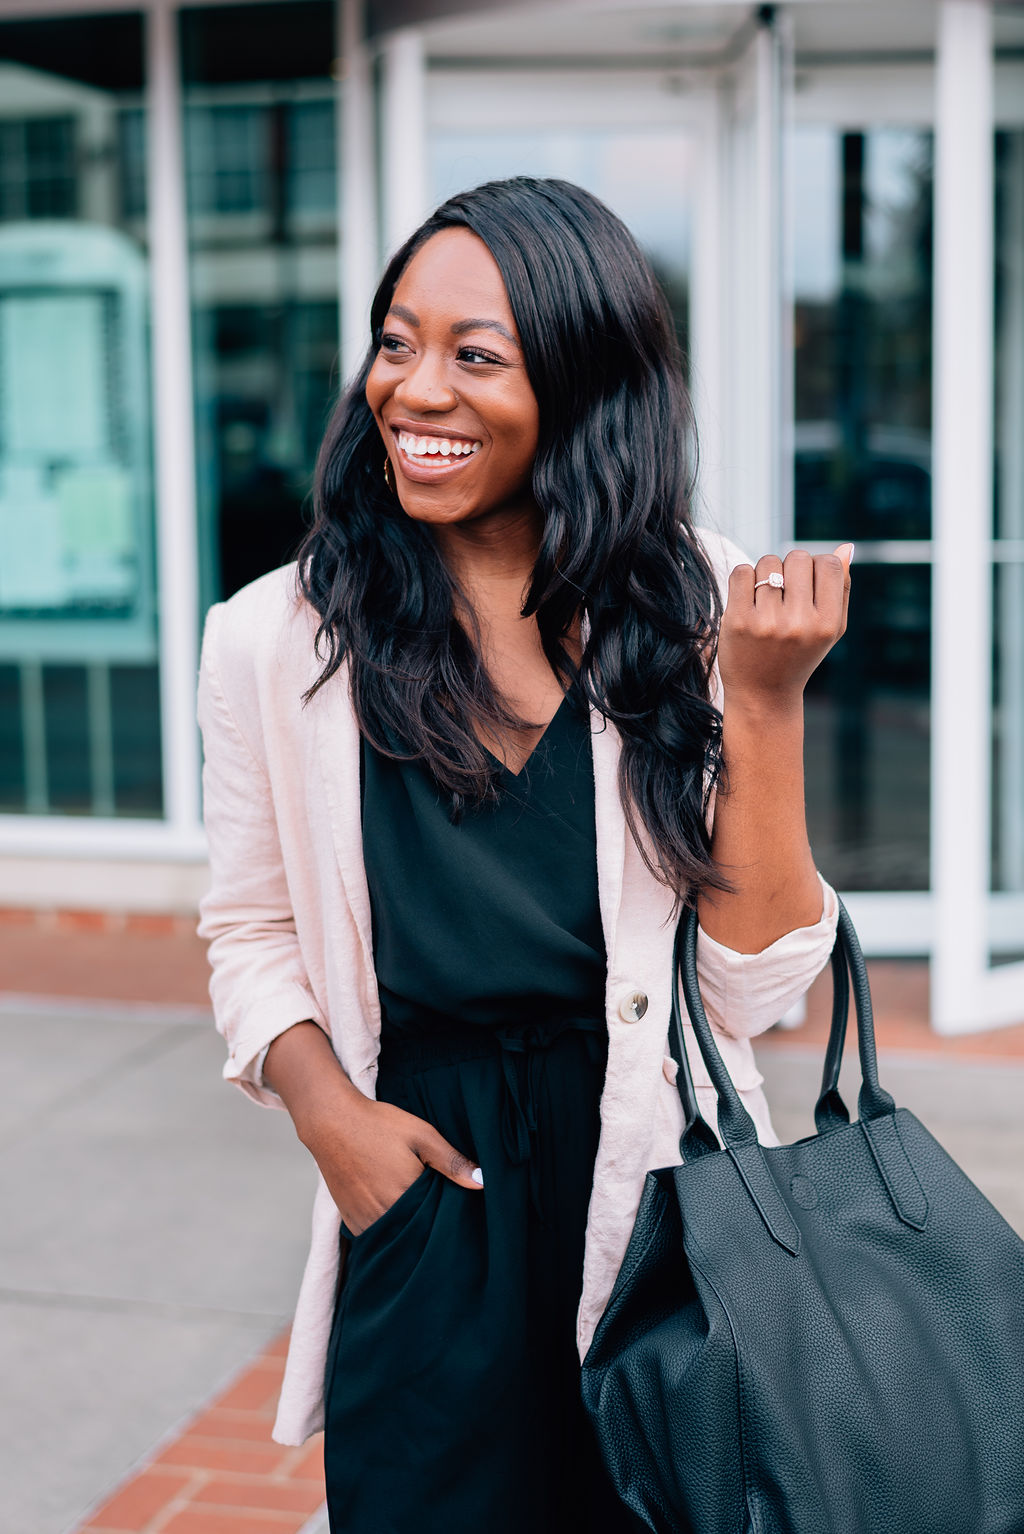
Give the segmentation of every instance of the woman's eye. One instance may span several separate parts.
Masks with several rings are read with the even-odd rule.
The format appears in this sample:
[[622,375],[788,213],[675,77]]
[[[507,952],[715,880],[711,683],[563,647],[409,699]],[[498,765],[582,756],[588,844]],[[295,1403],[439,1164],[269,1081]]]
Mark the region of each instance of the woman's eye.
[[459,352],[459,360],[477,364],[501,365],[503,361],[501,357],[476,347],[462,347]]
[[402,338],[392,334],[385,334],[381,337],[379,350],[393,354],[408,350],[407,344]]

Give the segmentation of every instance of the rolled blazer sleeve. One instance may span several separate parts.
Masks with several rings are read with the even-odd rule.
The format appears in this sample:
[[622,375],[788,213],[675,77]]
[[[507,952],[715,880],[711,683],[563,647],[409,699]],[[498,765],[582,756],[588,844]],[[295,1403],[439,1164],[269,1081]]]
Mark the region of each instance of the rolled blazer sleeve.
[[757,954],[744,954],[725,947],[698,928],[697,967],[702,999],[710,1022],[718,1031],[735,1038],[751,1038],[775,1024],[805,992],[827,961],[834,944],[838,915],[838,902],[834,891],[818,874],[823,896],[822,915],[817,923],[792,930]]
[[212,885],[200,903],[199,935],[208,940],[212,973],[210,989],[216,1025],[229,1047],[223,1075],[264,1106],[281,1107],[281,1099],[262,1083],[263,1060],[272,1041],[294,1024],[310,1019],[329,1031],[309,983],[299,946],[266,766],[234,717],[221,679],[219,645],[223,607],[213,607],[207,617],[200,670],[198,714],[204,745],[203,791]]

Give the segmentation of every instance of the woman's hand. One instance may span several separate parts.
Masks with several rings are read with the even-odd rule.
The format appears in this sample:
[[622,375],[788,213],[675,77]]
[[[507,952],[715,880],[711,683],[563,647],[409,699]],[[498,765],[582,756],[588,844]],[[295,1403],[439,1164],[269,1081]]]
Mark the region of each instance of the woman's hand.
[[[730,575],[727,604],[720,628],[718,658],[723,691],[730,707],[767,702],[774,708],[798,701],[810,676],[845,630],[850,588],[850,567],[854,545],[844,543],[833,554],[813,556],[804,550],[793,550],[784,561],[773,555],[761,557],[755,568],[740,564]],[[783,588],[759,584],[774,573],[783,575]]]
[[481,1190],[482,1172],[426,1121],[394,1105],[367,1098],[351,1082],[334,1053],[325,1031],[309,1020],[290,1027],[271,1043],[264,1062],[263,1081],[281,1097],[293,1120],[298,1137],[314,1157],[343,1220],[353,1235],[359,1235],[391,1206],[429,1165],[466,1189]]
[[[711,852],[729,883],[729,890],[703,893],[699,902],[700,921],[707,935],[739,953],[758,953],[794,928],[815,924],[821,916],[822,898],[806,831],[803,770],[803,690],[810,675],[845,630],[850,585],[849,570],[854,545],[844,544],[828,557],[795,550],[782,562],[776,555],[759,559],[756,569],[743,565],[732,571],[718,649],[722,691],[724,773],[715,802]],[[760,585],[773,571],[783,576],[784,588]]]
[[462,1187],[478,1190],[482,1185],[482,1172],[426,1121],[390,1103],[368,1099],[359,1094],[361,1102],[348,1101],[344,1112],[332,1115],[313,1128],[306,1126],[300,1136],[316,1161],[347,1229],[356,1237],[383,1214],[421,1174],[425,1166],[431,1166]]

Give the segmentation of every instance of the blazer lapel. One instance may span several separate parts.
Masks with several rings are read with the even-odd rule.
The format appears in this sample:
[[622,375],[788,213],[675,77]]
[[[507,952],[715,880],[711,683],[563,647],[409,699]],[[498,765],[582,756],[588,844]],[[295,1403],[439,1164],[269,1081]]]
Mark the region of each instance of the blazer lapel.
[[348,664],[344,661],[339,670],[318,693],[310,706],[317,709],[317,743],[336,856],[349,906],[358,932],[368,975],[374,974],[371,909],[362,848],[360,778],[360,735],[351,696]]
[[595,786],[595,813],[599,899],[607,953],[611,956],[614,946],[621,903],[626,838],[628,833],[618,785],[618,771],[621,746],[618,731],[595,709],[591,707],[591,728]]

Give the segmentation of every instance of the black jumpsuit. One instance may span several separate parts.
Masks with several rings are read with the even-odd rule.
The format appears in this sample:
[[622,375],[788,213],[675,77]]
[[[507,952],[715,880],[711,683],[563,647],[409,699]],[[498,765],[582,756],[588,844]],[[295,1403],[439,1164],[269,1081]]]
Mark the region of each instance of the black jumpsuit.
[[384,1214],[349,1243],[327,1359],[325,1459],[331,1534],[626,1534],[635,1528],[604,1475],[580,1401],[575,1325],[607,1047],[604,1018],[605,954],[598,901],[592,760],[587,709],[569,693],[520,775],[502,768],[500,799],[453,822],[434,780],[418,765],[394,761],[363,744],[363,836],[383,1018],[377,1096],[425,1119],[484,1171],[484,1191],[466,1190],[429,1166]]

